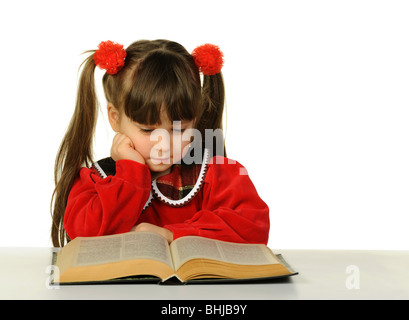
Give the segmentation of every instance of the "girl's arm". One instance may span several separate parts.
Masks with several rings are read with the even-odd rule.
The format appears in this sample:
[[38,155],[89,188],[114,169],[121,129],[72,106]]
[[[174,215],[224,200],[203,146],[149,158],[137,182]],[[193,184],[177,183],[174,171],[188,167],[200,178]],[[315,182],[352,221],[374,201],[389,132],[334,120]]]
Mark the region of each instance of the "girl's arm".
[[[269,232],[269,209],[265,202],[258,196],[257,192],[244,167],[238,163],[230,164],[226,158],[213,158],[213,164],[210,164],[203,188],[203,198],[202,209],[196,213],[193,217],[183,223],[166,225],[165,227],[173,233],[174,239],[184,236],[191,235],[195,235],[227,241],[236,242],[261,243],[267,244]],[[224,160],[225,164],[217,164],[220,160]]]
[[82,168],[79,175],[72,188],[67,203],[64,219],[64,227],[69,237],[73,239],[78,236],[96,236],[126,232],[130,231],[137,221],[149,197],[151,184],[150,172],[147,166],[131,160],[120,160],[116,162],[116,174],[102,179],[94,169]]

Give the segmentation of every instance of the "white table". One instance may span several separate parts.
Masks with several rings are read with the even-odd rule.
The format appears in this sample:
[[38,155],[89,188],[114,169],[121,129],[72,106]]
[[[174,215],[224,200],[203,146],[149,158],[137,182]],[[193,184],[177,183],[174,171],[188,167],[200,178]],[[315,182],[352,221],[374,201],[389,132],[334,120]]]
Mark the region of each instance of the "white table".
[[362,251],[320,250],[272,250],[276,253],[281,253],[287,261],[299,274],[291,277],[286,280],[273,283],[248,284],[168,286],[149,284],[104,285],[59,286],[53,289],[46,286],[51,258],[51,248],[12,248],[0,247],[0,299],[137,299],[174,300],[189,299],[210,300],[227,299],[232,300],[275,299],[409,299],[409,251]]

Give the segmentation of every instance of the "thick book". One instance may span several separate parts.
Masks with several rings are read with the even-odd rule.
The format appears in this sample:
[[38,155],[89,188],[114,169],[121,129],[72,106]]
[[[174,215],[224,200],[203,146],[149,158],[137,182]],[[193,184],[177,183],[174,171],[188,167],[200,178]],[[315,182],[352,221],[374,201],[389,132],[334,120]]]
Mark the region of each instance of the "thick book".
[[135,282],[149,283],[172,284],[202,283],[238,281],[265,280],[285,277],[297,274],[286,262],[281,255],[275,255],[265,244],[248,244],[228,242],[195,236],[181,237],[169,244],[165,238],[154,233],[146,232],[132,232],[120,234],[96,237],[77,237],[56,253],[55,265],[58,272],[53,278],[53,284],[123,283],[131,280]]

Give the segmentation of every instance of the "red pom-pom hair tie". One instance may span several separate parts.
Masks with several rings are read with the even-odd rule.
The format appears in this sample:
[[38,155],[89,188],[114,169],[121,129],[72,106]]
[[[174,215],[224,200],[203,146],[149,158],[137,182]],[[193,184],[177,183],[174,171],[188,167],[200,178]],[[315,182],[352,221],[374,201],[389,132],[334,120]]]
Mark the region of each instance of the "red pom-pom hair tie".
[[94,54],[94,61],[97,66],[102,69],[106,70],[107,73],[112,75],[117,73],[121,70],[125,63],[126,52],[122,45],[109,40],[108,41],[104,41],[99,44],[97,49]]
[[201,72],[205,75],[215,75],[221,72],[224,62],[223,58],[223,54],[218,46],[210,44],[205,44],[200,46],[193,50],[192,55],[194,59],[195,63]]

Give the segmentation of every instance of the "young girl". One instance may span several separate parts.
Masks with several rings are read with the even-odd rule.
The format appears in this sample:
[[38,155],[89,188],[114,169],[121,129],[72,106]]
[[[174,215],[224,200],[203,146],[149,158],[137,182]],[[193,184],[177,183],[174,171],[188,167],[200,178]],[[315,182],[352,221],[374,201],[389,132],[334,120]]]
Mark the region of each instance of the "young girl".
[[[221,71],[223,56],[218,47],[208,44],[198,47],[190,55],[181,44],[166,40],[144,41],[133,42],[125,51],[121,45],[108,41],[102,42],[96,51],[92,51],[84,63],[80,77],[75,111],[56,158],[53,221],[51,234],[54,246],[63,246],[65,242],[78,236],[96,236],[142,230],[154,232],[162,235],[170,242],[181,236],[194,235],[235,242],[267,243],[269,231],[269,209],[258,195],[244,168],[237,162],[224,158],[224,141],[221,147],[213,144],[217,137],[208,134],[221,129],[224,100],[224,86]],[[98,104],[94,86],[94,71],[96,66],[106,70],[103,80],[104,92],[108,103],[107,108],[110,125],[116,133],[111,148],[111,157],[92,163],[92,146],[98,108]],[[193,140],[185,137],[189,130],[195,133]],[[200,71],[203,75],[201,85]]]

